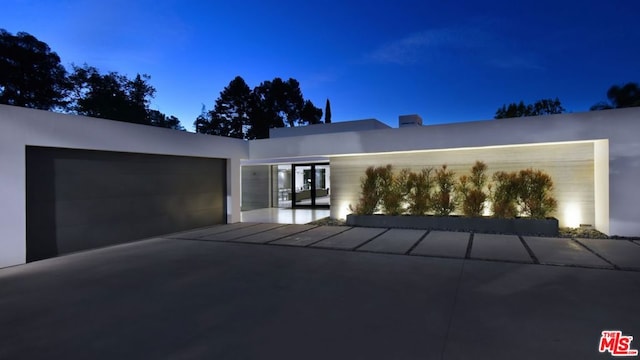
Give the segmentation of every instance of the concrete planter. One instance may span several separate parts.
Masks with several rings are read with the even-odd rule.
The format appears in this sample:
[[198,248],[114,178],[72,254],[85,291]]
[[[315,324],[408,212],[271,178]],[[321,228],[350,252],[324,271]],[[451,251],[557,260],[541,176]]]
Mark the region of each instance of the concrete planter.
[[360,215],[348,214],[346,223],[350,226],[396,228],[423,229],[435,230],[468,231],[483,233],[493,233],[527,235],[554,236],[558,236],[558,220],[554,218],[539,219],[523,218],[503,219],[484,217],[436,216],[418,216],[402,215],[398,216],[376,215]]

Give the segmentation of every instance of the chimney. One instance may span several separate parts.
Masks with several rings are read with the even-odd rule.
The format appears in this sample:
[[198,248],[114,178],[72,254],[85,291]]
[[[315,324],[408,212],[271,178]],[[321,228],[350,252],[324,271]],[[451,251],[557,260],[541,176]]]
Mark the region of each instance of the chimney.
[[400,128],[405,127],[411,127],[422,126],[422,119],[419,115],[415,114],[411,114],[413,115],[400,115],[399,118],[399,126]]

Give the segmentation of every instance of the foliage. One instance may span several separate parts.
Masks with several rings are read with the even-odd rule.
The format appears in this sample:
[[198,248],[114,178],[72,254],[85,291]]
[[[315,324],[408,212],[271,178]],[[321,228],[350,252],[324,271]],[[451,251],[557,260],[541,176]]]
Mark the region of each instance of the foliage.
[[431,193],[434,183],[434,179],[432,175],[433,168],[424,168],[419,173],[409,172],[406,183],[406,196],[408,204],[408,210],[411,215],[423,215],[432,210],[433,206],[432,200],[433,198]]
[[49,48],[47,44],[24,32],[18,32],[15,36],[0,28],[0,103],[17,106],[47,110],[64,107],[66,95],[70,88],[65,68],[61,65],[59,56]]
[[522,100],[518,104],[512,103],[508,105],[504,105],[496,111],[494,118],[496,119],[543,115],[558,114],[562,113],[565,111],[559,99],[555,98],[556,99],[541,99],[532,104],[525,105]]
[[494,189],[491,195],[492,205],[492,211],[494,216],[500,218],[512,218],[518,215],[517,205],[519,189],[519,184],[518,174],[515,172],[509,172],[499,171],[494,173],[492,178],[493,180]]
[[325,111],[325,123],[329,124],[330,122],[331,124],[331,116],[332,118],[330,103],[329,99],[326,100]]
[[250,117],[252,122],[247,134],[247,139],[254,139],[269,138],[269,128],[284,127],[286,124],[293,127],[299,121],[301,112],[304,105],[304,100],[297,80],[291,78],[286,82],[279,78],[276,78],[271,81],[264,81],[253,90],[252,103],[252,111]]
[[459,182],[456,188],[462,199],[462,211],[465,216],[471,216],[475,217],[482,216],[487,195],[484,190],[487,180],[486,169],[487,171],[487,165],[483,162],[477,160],[472,168],[470,176],[463,175],[459,178]]
[[148,105],[155,92],[154,88],[147,83],[149,76],[138,74],[134,80],[130,80],[125,76],[113,71],[103,75],[94,67],[86,65],[80,67],[73,65],[73,72],[69,78],[73,86],[73,91],[70,97],[70,109],[80,115],[144,124],[150,124],[147,114]]
[[640,106],[640,86],[636,83],[630,82],[622,86],[616,85],[611,86],[607,92],[607,97],[610,102],[601,102],[595,105],[590,108],[591,111],[598,110],[612,109],[617,108],[636,107]]
[[303,124],[319,124],[323,122],[321,120],[323,113],[321,109],[314,106],[314,105],[310,100],[306,100],[300,114],[300,122]]
[[527,169],[519,171],[518,192],[524,215],[534,218],[544,219],[556,210],[557,206],[557,202],[550,194],[553,188],[553,183],[550,176],[540,170]]
[[435,172],[435,181],[438,186],[434,196],[434,210],[436,215],[441,216],[447,216],[456,210],[456,203],[453,192],[455,184],[454,178],[455,174],[452,170],[447,170],[447,166],[445,164]]
[[361,196],[355,208],[350,207],[351,211],[358,215],[370,215],[376,212],[380,198],[380,194],[378,187],[379,182],[378,178],[379,170],[370,165],[365,172],[365,176],[361,178]]
[[404,204],[407,193],[407,182],[410,172],[408,169],[404,169],[398,174],[394,174],[393,171],[392,165],[387,165],[387,166],[377,168],[378,176],[380,197],[385,213],[389,215],[399,215],[405,212]]
[[279,127],[321,123],[322,110],[314,106],[312,102],[304,99],[298,81],[291,78],[284,82],[281,78],[275,78],[271,81],[265,81],[251,90],[242,77],[238,76],[225,87],[216,101],[214,109],[208,112],[204,111],[196,118],[194,125],[197,133],[202,133],[248,139],[269,138],[269,129]]
[[365,176],[361,178],[361,196],[355,208],[349,207],[356,215],[369,215],[381,210],[388,215],[400,215],[406,212],[412,215],[424,215],[432,211],[439,216],[447,216],[456,211],[458,200],[454,195],[454,189],[462,201],[462,211],[464,215],[473,217],[482,216],[487,199],[491,199],[491,210],[496,218],[512,218],[520,215],[535,218],[546,218],[557,209],[557,201],[552,197],[553,183],[549,175],[540,170],[527,169],[516,172],[496,171],[492,177],[493,184],[488,184],[487,165],[483,162],[477,160],[471,169],[471,174],[460,176],[456,183],[455,174],[444,165],[434,172],[434,168],[426,168],[417,173],[405,168],[396,174],[390,164],[383,167],[370,167],[366,169]]
[[59,56],[49,48],[47,44],[38,40],[34,36],[21,32],[14,36],[0,28],[0,103],[39,109],[63,111],[95,117],[183,130],[176,116],[167,116],[156,110],[149,110],[150,99],[155,95],[155,89],[148,83],[150,76],[138,74],[133,80],[114,72],[102,74],[94,67],[87,66],[72,66],[73,70],[70,75],[61,64]]
[[180,123],[179,119],[174,116],[167,116],[159,111],[157,110],[148,110],[148,117],[150,121],[150,125],[160,127],[172,129],[176,130],[185,131],[184,127]]
[[244,126],[249,123],[249,116],[251,100],[251,91],[242,77],[237,76],[223,89],[215,103],[214,109],[209,112],[203,111],[201,115],[196,120],[194,124],[197,132],[207,134],[239,138],[244,138]]

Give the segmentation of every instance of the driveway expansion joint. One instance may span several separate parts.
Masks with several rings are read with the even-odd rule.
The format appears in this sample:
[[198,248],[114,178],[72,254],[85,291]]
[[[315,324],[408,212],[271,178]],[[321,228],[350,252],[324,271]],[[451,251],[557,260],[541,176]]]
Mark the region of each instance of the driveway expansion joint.
[[534,264],[540,264],[540,261],[521,235],[518,235],[518,237],[524,247],[528,253],[532,260]]
[[374,252],[374,251],[361,250],[357,250],[359,249],[367,244],[371,242],[375,239],[388,232],[392,229],[390,228],[386,228],[385,230],[374,236],[361,244],[357,246],[350,250],[355,251]]
[[611,265],[614,269],[618,270],[622,270],[622,268],[607,259],[586,245],[581,242],[577,239],[573,238],[570,239],[575,242],[602,260]]
[[432,230],[427,230],[408,250],[403,254],[406,255],[410,255],[411,252],[428,236],[431,231]]
[[474,237],[474,232],[471,232],[469,236],[467,247],[464,259],[470,259],[471,257],[472,246]]

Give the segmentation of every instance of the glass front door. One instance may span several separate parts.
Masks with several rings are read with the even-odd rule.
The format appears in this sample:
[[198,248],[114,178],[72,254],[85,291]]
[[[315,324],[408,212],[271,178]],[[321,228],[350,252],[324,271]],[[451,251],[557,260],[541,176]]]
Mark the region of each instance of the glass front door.
[[330,206],[329,195],[329,174],[329,164],[303,164],[299,165],[295,164],[292,167],[292,181],[293,186],[292,197],[292,207],[309,207]]

